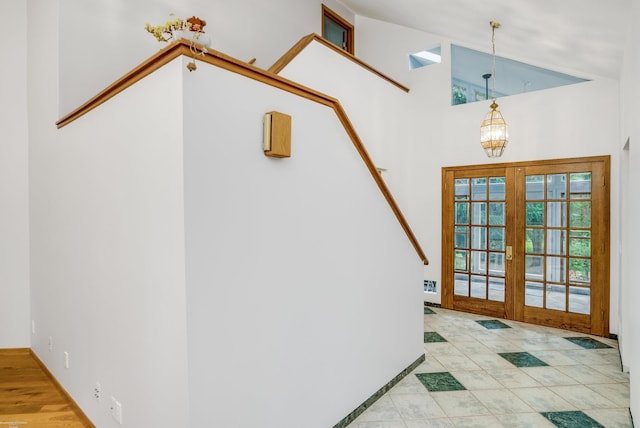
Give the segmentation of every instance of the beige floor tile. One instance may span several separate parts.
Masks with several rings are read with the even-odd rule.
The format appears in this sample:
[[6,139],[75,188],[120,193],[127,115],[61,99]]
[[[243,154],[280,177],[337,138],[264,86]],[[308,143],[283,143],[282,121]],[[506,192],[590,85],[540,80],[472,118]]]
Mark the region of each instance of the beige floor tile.
[[533,409],[524,402],[510,390],[502,388],[503,389],[484,390],[472,392],[480,402],[481,402],[490,410],[492,414],[496,415],[516,413],[524,413],[533,412]]
[[372,422],[359,422],[355,423],[355,428],[408,428],[404,421],[374,421]]
[[536,411],[541,412],[574,411],[578,409],[574,406],[547,388],[541,387],[536,388],[521,388],[513,389],[511,391]]
[[600,356],[604,360],[606,364],[614,365],[621,368],[621,361],[619,351],[616,349],[597,349],[593,351]]
[[469,358],[463,355],[437,355],[436,358],[448,371],[465,370],[481,370],[481,367],[476,364]]
[[514,343],[508,340],[497,339],[493,340],[488,340],[483,342],[484,345],[492,351],[497,353],[510,352],[520,352],[525,351],[521,347]]
[[442,372],[446,371],[445,367],[434,357],[430,355],[428,355],[423,363],[422,363],[415,369],[413,373],[425,373]]
[[502,388],[504,386],[501,384],[484,370],[475,370],[473,371],[452,371],[451,374],[468,390],[478,390]]
[[477,342],[475,338],[471,335],[465,333],[461,333],[456,329],[452,331],[441,332],[440,334],[448,341],[455,344],[461,342],[476,342],[479,346],[481,342]]
[[629,372],[623,372],[620,368],[619,364],[614,365],[610,364],[605,365],[595,365],[589,366],[593,369],[618,382],[629,382],[630,376]]
[[565,350],[570,351],[583,349],[582,348],[564,339],[545,336],[546,337],[533,338],[529,338],[521,340],[514,340],[514,343],[521,347],[526,351],[542,351]]
[[447,342],[435,342],[433,343],[425,343],[425,348],[429,353],[429,354],[434,356],[445,355],[464,355],[461,351],[452,344]]
[[555,428],[555,425],[538,413],[521,413],[517,414],[511,414],[497,415],[497,418],[505,428]]
[[537,381],[529,376],[519,368],[513,368],[511,369],[504,369],[486,370],[489,374],[507,388],[516,388],[535,387],[541,385]]
[[449,392],[436,392],[432,393],[433,398],[449,417],[480,416],[485,415],[489,415],[490,411],[469,391],[453,391]]
[[588,416],[597,421],[608,428],[632,428],[633,426],[631,416],[628,409],[624,408],[625,409],[589,409],[584,411]]
[[579,365],[575,366],[558,366],[555,368],[568,376],[583,384],[615,383],[615,380],[585,365]]
[[453,344],[464,354],[468,356],[475,354],[484,354],[492,352],[490,349],[478,341],[475,340],[471,341],[452,341]]
[[543,336],[539,333],[521,328],[512,328],[508,329],[501,329],[491,330],[491,337],[495,339],[502,340],[509,340],[515,342],[523,340],[528,340],[537,339]]
[[369,408],[358,417],[355,422],[359,423],[366,422],[379,422],[402,421],[402,417],[391,400],[390,395],[384,395],[379,399]]
[[619,407],[623,407],[627,408],[630,407],[630,396],[629,383],[617,383],[613,384],[600,384],[584,385],[607,398]]
[[502,427],[498,419],[494,416],[475,416],[471,417],[465,417],[453,418],[451,419],[454,424],[457,428],[497,428]]
[[513,368],[513,365],[499,355],[495,353],[485,354],[480,353],[476,354],[472,354],[466,355],[483,369],[487,370],[496,369],[508,369]]
[[544,386],[561,385],[570,385],[579,383],[578,381],[564,374],[553,367],[522,367],[521,370]]
[[414,373],[410,373],[393,387],[389,392],[392,396],[396,394],[420,394],[427,395],[428,391],[415,375]]
[[579,364],[584,365],[601,365],[609,363],[606,357],[596,352],[596,350],[590,349],[581,349],[579,350],[572,350],[564,351],[564,354],[568,357],[574,360]]
[[579,409],[608,408],[614,408],[618,406],[603,396],[597,393],[593,390],[583,385],[570,385],[566,386],[559,386],[549,387],[549,389]]
[[404,420],[405,419],[411,420],[416,419],[443,418],[447,416],[432,397],[433,396],[422,394],[399,394],[391,396],[391,398],[396,408]]
[[531,354],[545,362],[551,366],[570,365],[579,365],[579,363],[575,360],[566,355],[564,351],[557,351],[548,350],[544,351],[527,351]]
[[455,426],[450,419],[446,418],[441,418],[437,419],[418,420],[410,421],[412,420],[405,421],[407,428],[454,428]]

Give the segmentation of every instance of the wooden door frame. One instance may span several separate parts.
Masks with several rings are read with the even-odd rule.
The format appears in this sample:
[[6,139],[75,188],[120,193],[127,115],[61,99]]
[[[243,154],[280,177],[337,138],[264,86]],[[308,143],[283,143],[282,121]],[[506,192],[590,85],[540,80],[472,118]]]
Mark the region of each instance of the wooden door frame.
[[[495,176],[495,170],[500,169],[509,171],[502,166],[497,164],[495,165],[479,165],[471,170],[463,167],[447,168],[443,168],[442,172],[443,176],[442,186],[443,190],[442,243],[443,255],[445,251],[444,248],[453,248],[454,244],[450,240],[454,237],[445,233],[445,230],[453,230],[455,223],[453,216],[445,216],[444,212],[453,212],[454,208],[453,194],[455,190],[447,188],[447,183],[452,182],[454,173],[463,170],[470,173],[459,178],[465,178],[466,175],[470,178],[474,176]],[[462,309],[468,312],[485,314],[496,317],[505,318],[507,314],[511,314],[513,310],[509,303],[514,301],[510,290],[505,289],[504,302],[478,299],[478,302],[482,302],[482,307],[479,307],[471,301],[468,303],[458,303]],[[443,286],[442,307],[453,309],[454,305],[455,296],[454,288],[448,289]],[[453,284],[450,278],[445,278],[445,273],[449,273],[453,274],[454,268],[454,260],[450,257],[442,257],[442,265],[443,285],[448,280]],[[506,230],[507,237],[513,231]],[[510,278],[505,276],[505,284]],[[509,268],[505,273],[510,272]],[[504,216],[508,216],[508,211]],[[506,193],[510,192],[506,189]]]
[[321,25],[322,37],[326,39],[324,21],[329,20],[333,22],[345,30],[347,36],[346,43],[346,47],[339,47],[349,53],[353,55],[355,54],[355,26],[348,21],[332,10],[324,4],[322,4],[322,18]]
[[[446,167],[442,167],[442,298],[441,303],[443,308],[454,309],[454,288],[452,280],[453,266],[453,258],[448,256],[448,250],[453,247],[453,223],[453,217],[445,214],[453,212],[453,204],[452,189],[447,188],[448,183],[451,183],[456,172],[465,171],[472,175],[482,175],[484,170],[499,168],[505,168],[507,177],[507,186],[513,186],[514,201],[524,200],[524,189],[515,185],[517,174],[523,174],[527,167],[547,167],[566,164],[589,163],[593,165],[592,174],[592,206],[601,206],[601,210],[592,210],[592,254],[598,251],[598,256],[604,261],[603,266],[598,267],[596,276],[591,278],[592,283],[599,283],[602,287],[596,287],[596,292],[591,298],[590,329],[589,333],[606,337],[609,335],[610,301],[610,155],[533,161]],[[507,293],[505,288],[504,318],[524,321],[524,308],[516,304],[518,298],[523,298],[520,292]],[[505,280],[512,284],[519,279],[517,275],[524,272],[524,257],[514,257],[511,268],[507,269]],[[521,210],[517,210],[516,203],[507,204],[506,217],[516,220],[507,223],[507,228],[515,228],[518,221],[523,222],[525,213]],[[512,229],[514,240],[512,244],[514,248],[524,248],[524,236],[520,236]],[[546,325],[567,328],[562,323],[555,325],[551,323]],[[600,308],[597,312],[593,310],[599,300]],[[492,312],[491,316],[501,316]],[[542,324],[545,320],[539,320]]]

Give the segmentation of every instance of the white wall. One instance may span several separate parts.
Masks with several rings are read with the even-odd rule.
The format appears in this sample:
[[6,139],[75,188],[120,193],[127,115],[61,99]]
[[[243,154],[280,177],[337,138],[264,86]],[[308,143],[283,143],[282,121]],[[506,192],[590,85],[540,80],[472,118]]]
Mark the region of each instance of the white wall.
[[213,48],[239,59],[248,61],[255,57],[257,66],[268,68],[301,38],[310,33],[321,33],[321,4],[324,3],[346,19],[353,20],[354,15],[334,0],[299,1],[295,0],[277,0],[268,2],[257,0],[230,1],[216,0],[190,0],[182,1],[160,0],[91,0],[60,0],[61,7],[60,20],[60,116],[68,113],[130,70],[166,44],[158,42],[143,29],[146,22],[156,25],[168,21],[172,12],[177,17],[187,18],[195,14],[208,22],[206,28],[213,40]]
[[[332,109],[244,78],[204,65],[185,77],[185,214],[191,424],[195,426],[219,426],[266,427],[325,427],[333,425],[423,354],[422,337],[421,262]],[[292,115],[292,157],[287,159],[266,158],[261,151],[263,114],[273,110]]]
[[382,162],[385,157],[383,150],[393,153],[389,146],[394,147],[397,133],[392,131],[402,131],[403,115],[397,114],[398,110],[403,108],[407,101],[407,93],[391,83],[334,51],[320,42],[312,42],[279,72],[279,75],[329,95],[339,100],[377,167],[386,167]]
[[634,0],[630,18],[629,35],[626,47],[621,87],[622,107],[622,137],[618,147],[622,148],[626,141],[629,140],[629,148],[623,155],[627,160],[628,168],[624,177],[623,187],[627,190],[624,194],[627,198],[622,202],[625,209],[623,224],[628,228],[623,230],[622,265],[622,297],[623,305],[621,309],[621,335],[620,340],[623,364],[630,369],[631,412],[637,421],[640,416],[640,373],[638,369],[640,358],[640,313],[636,310],[640,300],[640,291],[637,285],[637,265],[640,258],[640,250],[637,244],[640,240],[640,226],[636,220],[636,213],[640,212],[640,194],[637,190],[637,185],[640,181],[640,121],[640,84],[637,79],[640,74],[640,56],[637,49],[640,44],[640,28],[635,24],[640,18],[640,3]]
[[[33,0],[28,3],[30,24],[50,31],[51,39],[30,39],[29,60],[30,181],[31,213],[31,309],[37,328],[30,345],[97,427],[116,426],[109,413],[110,396],[122,402],[125,426],[184,427],[188,417],[187,402],[186,336],[182,168],[181,61],[171,63],[75,122],[58,131],[54,124],[57,118],[57,55],[56,51],[57,1]],[[96,381],[101,383],[103,398],[99,403],[92,397]],[[70,354],[70,368],[64,368],[64,351]],[[48,349],[49,336],[53,339],[53,350]]]
[[[334,114],[330,109],[201,64],[196,74],[185,71],[184,60],[175,61],[63,129],[55,130],[59,102],[57,39],[29,39],[29,81],[31,237],[31,308],[37,327],[31,346],[97,426],[113,426],[108,409],[111,395],[123,403],[125,426],[208,426],[213,402],[222,425],[232,426],[253,399],[245,426],[262,426],[309,420],[309,427],[333,425],[423,353],[421,334],[421,263]],[[260,150],[263,113],[273,108],[294,113],[294,158],[280,162],[265,158]],[[59,2],[49,0],[29,0],[30,23],[57,35]],[[286,270],[264,255],[268,249],[291,265]],[[102,383],[104,399],[97,403],[92,395],[96,380]],[[262,182],[276,182],[275,191],[266,196],[260,189]],[[186,175],[187,218],[183,218],[183,171]],[[70,369],[63,367],[63,352],[70,352]],[[182,162],[183,125],[188,158]],[[244,235],[229,234],[238,223]],[[183,118],[180,108],[183,99],[189,103]],[[53,337],[53,351],[48,349],[48,338]],[[276,228],[260,227],[265,220]]]
[[[601,78],[585,83],[518,95],[499,99],[500,108],[509,126],[510,142],[502,158],[493,160],[486,157],[479,144],[479,126],[489,108],[490,101],[454,106],[450,103],[450,60],[449,47],[452,41],[429,34],[358,16],[356,23],[360,37],[357,47],[359,58],[406,84],[411,88],[407,110],[411,118],[406,133],[397,139],[402,156],[400,162],[389,161],[389,173],[404,176],[398,181],[409,184],[410,198],[401,206],[421,244],[429,256],[430,264],[425,270],[425,279],[434,279],[441,283],[441,167],[450,166],[602,155],[611,155],[613,172],[619,170],[619,86],[617,81]],[[408,70],[406,54],[434,46],[439,41],[442,45],[442,63],[412,71]],[[618,204],[619,176],[612,173],[611,190],[611,243],[612,265],[617,265],[619,226]],[[618,332],[619,274],[617,269],[611,269],[611,333]],[[427,300],[440,302],[440,289],[437,295],[424,295]]]
[[[377,168],[387,169],[398,164],[405,154],[399,150],[403,146],[399,142],[407,133],[407,128],[410,123],[408,115],[400,113],[406,110],[409,100],[408,93],[365,68],[360,66],[319,42],[313,42],[301,52],[281,71],[279,75],[330,95],[339,100]],[[411,183],[397,181],[401,176],[388,171],[383,172],[383,176],[395,199],[405,207],[410,199],[407,194]]]
[[0,302],[0,348],[29,347],[30,343],[29,279],[28,180],[28,138],[27,115],[27,8],[25,2],[18,0],[0,0],[0,16],[12,18],[5,21],[6,33],[15,37],[5,37],[0,39],[0,56],[5,59],[0,84],[0,115],[2,126],[2,136],[0,140],[0,210],[2,217],[0,224]]

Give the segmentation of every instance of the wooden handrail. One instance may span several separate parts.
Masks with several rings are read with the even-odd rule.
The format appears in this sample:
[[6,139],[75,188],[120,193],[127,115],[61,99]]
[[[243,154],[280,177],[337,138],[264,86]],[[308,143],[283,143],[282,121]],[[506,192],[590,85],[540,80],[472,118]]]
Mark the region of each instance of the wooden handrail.
[[304,37],[297,43],[270,67],[269,71],[277,74],[313,41],[320,43],[338,53],[358,65],[387,81],[393,85],[406,92],[409,92],[409,88],[405,86],[377,70],[353,55],[335,45],[317,34],[313,33]]
[[369,171],[395,215],[407,236],[424,265],[428,265],[429,262],[414,234],[387,186],[374,164],[349,119],[346,113],[340,103],[337,100],[333,107],[340,120],[351,139],[358,152],[364,161]]
[[[189,41],[183,39],[173,42],[153,55],[85,103],[60,119],[56,123],[57,127],[61,128],[87,113],[174,59],[181,56],[193,57]],[[197,60],[204,62],[276,87],[331,107],[336,100],[326,95],[280,77],[246,62],[241,61],[215,50],[208,48],[206,53],[197,56]]]
[[[371,159],[339,101],[327,95],[304,86],[257,67],[248,63],[234,58],[209,48],[205,54],[196,56],[198,60],[240,75],[244,76],[329,107],[334,110],[372,176],[421,260],[427,266],[428,260],[409,225]],[[71,123],[169,62],[182,55],[189,57],[193,57],[188,40],[178,40],[165,47],[91,99],[56,122],[57,127],[61,128]]]

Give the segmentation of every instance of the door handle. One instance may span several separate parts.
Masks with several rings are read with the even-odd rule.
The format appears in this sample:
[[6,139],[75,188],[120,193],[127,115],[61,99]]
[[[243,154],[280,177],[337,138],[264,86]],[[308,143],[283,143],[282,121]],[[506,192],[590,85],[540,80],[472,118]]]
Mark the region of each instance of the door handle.
[[512,260],[513,257],[512,246],[506,246],[506,260]]

